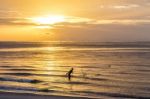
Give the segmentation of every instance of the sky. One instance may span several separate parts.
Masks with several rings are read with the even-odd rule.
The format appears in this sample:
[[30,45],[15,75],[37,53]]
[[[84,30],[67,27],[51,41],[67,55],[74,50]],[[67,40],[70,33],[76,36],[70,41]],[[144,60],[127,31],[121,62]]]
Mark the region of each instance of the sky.
[[0,41],[83,41],[114,42],[119,41],[123,42],[142,41],[150,41],[150,0],[0,0]]

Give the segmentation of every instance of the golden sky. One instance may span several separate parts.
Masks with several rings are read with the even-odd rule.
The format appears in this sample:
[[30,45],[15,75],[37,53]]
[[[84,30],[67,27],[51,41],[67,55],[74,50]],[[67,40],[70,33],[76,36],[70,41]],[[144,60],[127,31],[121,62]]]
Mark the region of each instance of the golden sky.
[[18,41],[58,41],[146,41],[150,40],[150,0],[0,0],[0,40],[11,41],[13,40]]

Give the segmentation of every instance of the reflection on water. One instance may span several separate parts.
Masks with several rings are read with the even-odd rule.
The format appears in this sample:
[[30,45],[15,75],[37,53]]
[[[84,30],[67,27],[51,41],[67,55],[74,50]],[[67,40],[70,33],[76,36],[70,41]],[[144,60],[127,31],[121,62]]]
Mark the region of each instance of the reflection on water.
[[[15,42],[0,42],[0,61],[1,59],[0,68],[0,90],[6,91],[25,92],[43,94],[67,95],[76,96],[82,96],[96,98],[116,98],[143,98],[150,97],[150,65],[149,67],[150,61],[149,62],[150,55],[150,43],[143,44],[135,43],[99,43],[70,43],[66,42],[60,43],[35,43],[31,42],[26,43],[22,42],[19,43]],[[68,80],[66,74],[72,67],[74,68],[74,72],[71,81]]]

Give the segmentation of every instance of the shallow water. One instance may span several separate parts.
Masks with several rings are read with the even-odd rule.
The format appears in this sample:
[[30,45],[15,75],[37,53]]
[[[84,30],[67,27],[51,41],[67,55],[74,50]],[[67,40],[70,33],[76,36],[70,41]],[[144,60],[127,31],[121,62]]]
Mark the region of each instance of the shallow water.
[[[82,96],[86,97],[97,98],[115,99],[130,98],[150,98],[150,47],[150,43],[146,42],[130,43],[104,43],[94,42],[96,43],[88,42],[0,42],[0,91],[11,91],[15,92],[43,94],[56,95]],[[66,74],[72,66],[74,68],[74,72],[71,81],[67,80]]]

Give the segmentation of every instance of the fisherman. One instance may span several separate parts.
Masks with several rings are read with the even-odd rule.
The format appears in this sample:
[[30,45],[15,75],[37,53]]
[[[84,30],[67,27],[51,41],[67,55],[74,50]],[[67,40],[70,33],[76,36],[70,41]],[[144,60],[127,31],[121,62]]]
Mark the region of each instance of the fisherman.
[[66,76],[67,75],[69,82],[71,80],[72,74],[74,69],[72,68],[67,72]]

